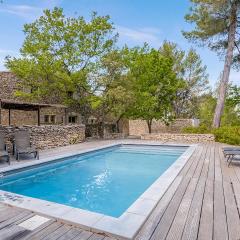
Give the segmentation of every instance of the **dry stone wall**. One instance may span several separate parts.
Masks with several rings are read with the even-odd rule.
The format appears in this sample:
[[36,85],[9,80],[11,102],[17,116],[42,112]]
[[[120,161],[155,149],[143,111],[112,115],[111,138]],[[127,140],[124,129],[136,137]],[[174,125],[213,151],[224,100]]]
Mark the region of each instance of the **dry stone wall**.
[[[183,128],[191,126],[194,126],[195,123],[193,119],[177,119],[167,127],[162,121],[158,120],[153,120],[152,125],[152,133],[180,133]],[[149,131],[148,132],[148,127],[146,121],[142,120],[129,120],[129,125],[128,132],[129,130],[129,135],[132,135],[139,136],[143,134],[147,134]]]
[[62,126],[58,125],[47,125],[43,126],[34,126],[12,127],[0,127],[0,130],[4,130],[7,134],[6,139],[8,147],[8,148],[11,152],[12,147],[12,143],[14,140],[14,131],[21,129],[25,129],[29,131],[30,132],[31,140],[32,144],[41,150],[70,145],[80,143],[84,141],[85,139],[85,126],[83,125],[66,125]]
[[182,134],[166,133],[162,133],[160,134],[146,134],[141,136],[141,139],[146,140],[156,140],[166,142],[171,142],[188,143],[195,143],[210,142],[214,142],[215,140],[215,138],[213,134]]

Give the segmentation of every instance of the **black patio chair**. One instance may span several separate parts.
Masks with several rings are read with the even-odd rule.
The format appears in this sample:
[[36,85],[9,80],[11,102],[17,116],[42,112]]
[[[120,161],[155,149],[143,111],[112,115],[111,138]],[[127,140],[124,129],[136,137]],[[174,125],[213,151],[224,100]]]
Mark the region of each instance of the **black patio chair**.
[[6,144],[5,143],[5,137],[6,135],[4,131],[0,131],[0,159],[5,159],[8,163],[9,165],[10,163],[10,158],[8,153]]
[[20,154],[34,154],[34,157],[37,159],[39,159],[39,153],[37,149],[33,146],[31,144],[30,139],[30,135],[28,131],[26,130],[19,130],[14,133],[14,153],[16,156],[16,160],[19,160]]

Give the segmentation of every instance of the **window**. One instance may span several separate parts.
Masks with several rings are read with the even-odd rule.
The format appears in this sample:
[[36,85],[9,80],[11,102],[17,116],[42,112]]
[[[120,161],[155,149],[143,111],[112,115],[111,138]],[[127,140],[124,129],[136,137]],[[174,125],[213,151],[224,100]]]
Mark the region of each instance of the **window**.
[[49,115],[44,115],[44,123],[49,123]]
[[68,122],[73,124],[76,123],[77,123],[77,116],[69,116],[69,121]]
[[56,122],[56,115],[44,115],[44,123],[49,124],[55,124]]
[[50,118],[50,123],[54,123],[52,124],[56,123],[56,116],[55,115],[51,115]]

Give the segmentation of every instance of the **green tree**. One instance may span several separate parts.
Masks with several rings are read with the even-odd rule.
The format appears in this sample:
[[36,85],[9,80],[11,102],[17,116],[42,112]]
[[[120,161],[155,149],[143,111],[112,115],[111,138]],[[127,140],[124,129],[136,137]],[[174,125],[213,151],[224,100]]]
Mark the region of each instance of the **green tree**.
[[[114,28],[110,20],[109,16],[99,16],[94,12],[89,22],[82,17],[74,18],[65,16],[61,8],[54,8],[54,10],[45,10],[43,15],[33,23],[24,25],[24,32],[26,36],[22,47],[20,50],[21,55],[19,58],[13,57],[7,57],[6,66],[21,79],[20,85],[31,91],[26,92],[23,91],[16,93],[20,96],[31,100],[48,101],[53,99],[68,104],[81,113],[86,118],[89,113],[90,105],[89,99],[94,93],[94,79],[99,70],[99,63],[104,56],[111,52],[115,43],[117,37],[113,32]],[[74,98],[68,93],[74,93]]]
[[129,85],[129,89],[133,94],[133,103],[129,108],[127,113],[130,118],[146,120],[148,125],[149,133],[151,133],[152,121],[154,119],[162,119],[166,124],[172,120],[173,102],[175,98],[177,89],[180,87],[180,83],[173,68],[173,63],[171,59],[163,56],[156,49],[151,49],[146,45],[142,48],[135,48],[129,51],[130,56],[128,64],[129,68],[128,76],[130,84]]
[[[239,110],[240,98],[239,99],[240,94],[239,87],[229,85],[231,86],[228,86],[227,96],[225,102],[225,107],[223,113],[221,117],[222,126],[236,126],[240,125],[240,112]],[[198,117],[199,117],[201,121],[201,125],[204,125],[207,129],[211,130],[211,123],[214,115],[214,111],[217,103],[216,93],[218,92],[219,85],[213,93],[210,92],[204,95],[198,99]]]
[[221,122],[221,116],[223,112],[226,93],[229,80],[230,71],[232,63],[233,63],[234,51],[240,42],[240,40],[236,38],[237,34],[240,24],[239,18],[240,8],[240,0],[191,0],[193,4],[190,14],[186,15],[186,20],[191,23],[195,23],[195,30],[188,32],[184,32],[184,36],[189,39],[207,46],[211,49],[225,54],[225,60],[224,69],[219,90],[219,95],[215,111],[213,122],[213,127],[218,128]]
[[91,99],[92,107],[94,116],[96,116],[98,124],[104,127],[104,123],[107,118],[111,118],[111,120],[116,120],[116,124],[119,132],[119,122],[125,115],[132,100],[132,93],[129,89],[129,84],[127,76],[127,71],[128,71],[123,50],[114,50],[104,57],[101,62],[101,74],[97,78],[96,84],[97,84],[96,88],[97,90],[95,95]]
[[177,118],[196,117],[196,104],[199,96],[205,92],[209,88],[208,81],[208,75],[206,72],[206,66],[204,66],[199,55],[198,55],[194,49],[190,49],[189,52],[185,52],[178,47],[177,44],[165,41],[161,48],[159,50],[162,55],[169,58],[173,60],[174,66],[174,71],[176,72],[177,76],[182,82],[182,88],[178,89],[174,103],[174,108],[175,114]]
[[235,107],[239,106],[240,104],[240,87],[236,85],[233,85],[229,87],[228,95],[227,100],[229,104]]

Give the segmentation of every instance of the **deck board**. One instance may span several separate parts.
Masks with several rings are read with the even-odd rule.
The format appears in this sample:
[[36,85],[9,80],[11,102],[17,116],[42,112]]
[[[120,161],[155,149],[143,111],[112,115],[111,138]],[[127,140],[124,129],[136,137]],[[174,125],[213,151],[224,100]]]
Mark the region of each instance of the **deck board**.
[[[233,239],[235,240],[240,239],[240,163],[234,163],[228,168],[221,149],[224,144],[214,143],[212,144],[200,144],[186,164],[162,197],[158,204],[138,233],[135,240],[161,240],[165,239],[170,240],[192,240],[196,239],[203,240],[214,239],[218,240]],[[31,231],[22,228],[17,225],[35,214],[30,211],[16,208],[0,204],[0,240],[16,239],[23,240],[37,240],[41,239],[50,240],[113,240],[114,238],[84,230],[80,228],[68,225],[53,219],[45,223],[36,229]]]
[[59,240],[71,240],[81,233],[82,231],[78,229],[74,228],[71,229],[60,237],[60,238],[57,239]]

